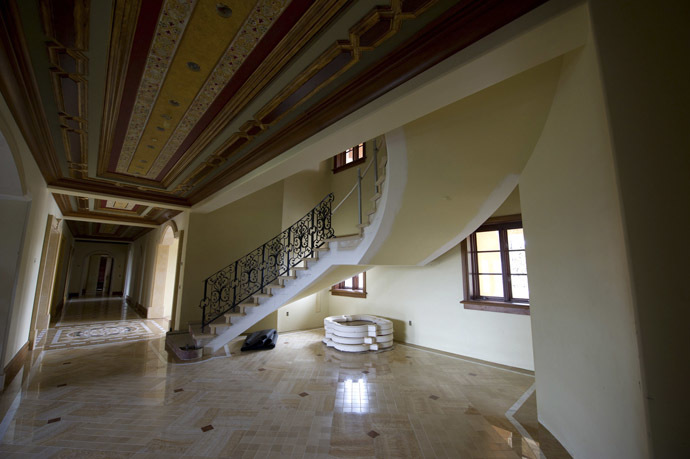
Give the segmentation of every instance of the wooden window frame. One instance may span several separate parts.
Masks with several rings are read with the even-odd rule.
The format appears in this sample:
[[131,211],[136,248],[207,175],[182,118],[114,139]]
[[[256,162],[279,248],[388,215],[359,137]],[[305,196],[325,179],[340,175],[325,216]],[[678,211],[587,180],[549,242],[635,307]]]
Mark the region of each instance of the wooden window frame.
[[[492,218],[488,220],[461,244],[463,271],[463,287],[465,300],[460,301],[466,309],[526,315],[530,315],[529,299],[512,298],[511,277],[507,236],[507,229],[523,228],[521,215],[514,215]],[[478,263],[476,245],[476,233],[484,231],[495,231],[499,231],[499,249],[501,256],[503,288],[504,294],[503,298],[480,296],[479,291]]]
[[[330,291],[332,295],[339,296],[344,296],[360,298],[366,298],[367,294],[366,285],[366,271],[365,271],[352,277],[352,283],[353,287],[349,288],[345,287],[345,280],[339,283],[332,286]],[[363,285],[359,289],[359,274],[362,274],[363,281]]]
[[[363,163],[366,161],[366,144],[364,141],[363,143],[356,145],[345,151],[338,154],[333,157],[333,173],[337,173]],[[345,163],[348,150],[353,150],[353,156],[356,150],[358,157],[361,153],[361,157],[358,158],[349,163]]]

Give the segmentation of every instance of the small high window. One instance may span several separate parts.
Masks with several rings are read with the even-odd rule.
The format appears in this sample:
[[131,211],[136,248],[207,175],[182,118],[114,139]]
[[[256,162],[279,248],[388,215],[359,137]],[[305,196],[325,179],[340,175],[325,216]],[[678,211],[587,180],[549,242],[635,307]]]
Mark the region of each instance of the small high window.
[[517,216],[501,217],[489,220],[463,243],[464,263],[466,275],[464,280],[465,294],[465,309],[477,309],[525,314],[529,314],[529,293],[524,238],[521,217]]
[[335,156],[334,157],[334,161],[333,172],[335,173],[353,166],[362,163],[366,160],[365,151],[365,143],[361,143],[361,144],[354,146]]
[[335,295],[365,298],[367,294],[366,289],[366,272],[362,272],[337,284],[333,285],[331,288],[331,294]]

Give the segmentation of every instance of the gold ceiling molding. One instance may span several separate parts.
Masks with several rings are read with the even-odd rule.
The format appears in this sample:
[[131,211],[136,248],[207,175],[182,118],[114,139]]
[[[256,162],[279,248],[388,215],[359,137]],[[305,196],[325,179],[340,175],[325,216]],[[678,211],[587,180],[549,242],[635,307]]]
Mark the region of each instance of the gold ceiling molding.
[[[276,75],[294,56],[299,51],[333,18],[348,1],[344,0],[316,0],[313,4],[280,42],[276,46],[253,73],[251,79],[244,83],[217,115],[195,140],[180,159],[166,175],[163,179],[163,184],[166,188],[185,170],[222,131],[235,117]],[[216,167],[225,161],[221,158],[209,160]],[[191,190],[182,184],[180,190]]]
[[112,12],[113,17],[106,73],[105,92],[97,166],[97,173],[100,177],[107,172],[107,155],[112,149],[115,130],[127,72],[127,67],[132,47],[142,0],[114,0]]
[[315,60],[255,114],[254,118],[243,123],[239,130],[233,134],[211,155],[202,163],[175,188],[174,192],[179,195],[187,193],[199,185],[210,173],[291,112],[358,62],[362,52],[373,50],[399,31],[402,21],[416,18],[434,4],[438,0],[428,0],[419,3],[412,8],[403,8],[403,0],[391,0],[390,6],[377,6],[350,28],[348,40],[338,40]]
[[71,14],[65,14],[66,5],[56,0],[40,0],[40,12],[44,31],[47,37],[46,48],[51,65],[50,69],[53,85],[53,90],[57,104],[63,143],[70,174],[73,178],[86,178],[88,174],[87,129],[87,86],[88,60],[83,53],[88,51],[89,28],[88,23],[90,4],[89,0],[77,0],[73,2]]

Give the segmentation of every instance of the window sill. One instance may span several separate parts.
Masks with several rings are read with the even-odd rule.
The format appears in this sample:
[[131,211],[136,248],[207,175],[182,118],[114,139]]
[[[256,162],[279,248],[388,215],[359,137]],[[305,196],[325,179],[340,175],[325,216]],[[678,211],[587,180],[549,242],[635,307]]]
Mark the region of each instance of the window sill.
[[367,156],[363,157],[341,166],[333,169],[332,170],[334,174],[343,171],[360,164],[364,163],[366,161],[366,157]]
[[366,298],[367,294],[367,292],[360,290],[353,290],[335,289],[331,289],[331,294],[337,296],[343,296],[359,298]]
[[464,300],[459,303],[464,304],[464,309],[485,311],[523,315],[530,315],[530,308],[528,304],[520,303],[510,303],[494,301],[476,300]]

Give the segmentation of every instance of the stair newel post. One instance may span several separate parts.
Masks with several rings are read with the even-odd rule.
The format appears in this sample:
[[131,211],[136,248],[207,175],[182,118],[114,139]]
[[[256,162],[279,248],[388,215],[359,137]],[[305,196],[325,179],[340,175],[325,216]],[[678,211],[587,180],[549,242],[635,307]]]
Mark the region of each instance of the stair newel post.
[[290,226],[287,231],[287,245],[286,249],[287,259],[287,266],[286,270],[285,275],[289,275],[291,264],[290,256],[292,251],[292,243],[291,238],[292,226]]
[[316,215],[316,208],[314,208],[311,212],[311,221],[310,242],[310,249],[309,256],[313,256],[314,250],[315,233],[316,229],[316,223],[315,219]]
[[362,195],[361,182],[362,184],[361,168],[357,168],[357,180],[358,202],[358,222],[360,226],[362,223]]
[[373,159],[374,165],[373,163],[374,173],[375,193],[379,193],[378,176],[378,162],[377,158],[378,154],[378,146],[376,140],[374,142],[374,154]]
[[238,260],[236,260],[234,264],[234,277],[232,285],[234,285],[233,290],[233,308],[235,308],[238,302],[237,297],[237,292],[239,284],[238,279]]
[[261,274],[260,281],[260,293],[263,293],[264,283],[265,258],[265,250],[266,244],[263,244],[261,248],[261,257],[260,270]]
[[[201,332],[203,333],[205,325],[206,325],[206,302],[207,304],[206,300],[203,304],[202,311],[202,323]],[[204,300],[208,299],[207,295],[207,291],[208,279],[206,279],[204,283]]]

